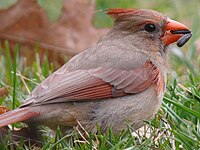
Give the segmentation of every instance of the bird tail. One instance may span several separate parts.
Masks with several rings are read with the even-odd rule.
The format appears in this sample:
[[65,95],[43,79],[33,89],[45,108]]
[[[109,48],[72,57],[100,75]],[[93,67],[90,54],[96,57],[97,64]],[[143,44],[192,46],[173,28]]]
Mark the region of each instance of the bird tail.
[[29,109],[31,108],[20,108],[10,111],[7,112],[1,115],[0,116],[0,128],[5,126],[9,124],[11,124],[17,122],[23,121],[31,118],[34,117],[38,116],[39,114],[38,112],[34,112]]

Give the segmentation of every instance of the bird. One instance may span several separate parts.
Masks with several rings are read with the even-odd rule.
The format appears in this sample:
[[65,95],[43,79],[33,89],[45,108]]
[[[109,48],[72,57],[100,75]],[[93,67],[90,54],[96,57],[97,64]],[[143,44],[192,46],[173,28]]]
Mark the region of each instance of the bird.
[[184,38],[192,35],[190,29],[183,24],[171,19],[167,16],[154,10],[145,9],[121,8],[112,8],[104,11],[113,18],[114,22],[113,26],[107,34],[98,41],[96,45],[87,49],[75,56],[48,77],[32,91],[21,106],[15,109],[0,115],[0,128],[16,122],[22,122],[33,125],[39,125],[46,126],[55,131],[59,127],[67,132],[71,131],[80,123],[86,131],[94,133],[98,132],[97,125],[102,133],[106,133],[110,128],[114,134],[118,134],[127,127],[127,123],[130,124],[133,130],[137,130],[144,125],[144,121],[151,121],[161,106],[166,87],[167,75],[167,67],[168,63],[167,58],[169,45],[176,42],[180,42],[179,46],[183,46],[189,38]]

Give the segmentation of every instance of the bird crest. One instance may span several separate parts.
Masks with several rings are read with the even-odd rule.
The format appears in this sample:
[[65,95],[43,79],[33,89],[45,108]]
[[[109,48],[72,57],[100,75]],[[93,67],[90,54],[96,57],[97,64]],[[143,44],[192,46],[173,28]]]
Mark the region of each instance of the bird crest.
[[120,8],[116,8],[114,9],[108,9],[106,10],[107,14],[115,18],[118,18],[116,17],[124,15],[129,14],[133,14],[139,11],[137,10],[139,9],[130,9]]

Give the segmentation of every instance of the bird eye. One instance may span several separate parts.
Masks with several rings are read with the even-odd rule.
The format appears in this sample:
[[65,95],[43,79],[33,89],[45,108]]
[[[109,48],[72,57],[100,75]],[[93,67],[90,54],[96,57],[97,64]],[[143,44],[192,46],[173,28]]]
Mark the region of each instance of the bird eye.
[[156,30],[156,28],[154,24],[147,24],[144,26],[144,30],[148,32],[152,32]]

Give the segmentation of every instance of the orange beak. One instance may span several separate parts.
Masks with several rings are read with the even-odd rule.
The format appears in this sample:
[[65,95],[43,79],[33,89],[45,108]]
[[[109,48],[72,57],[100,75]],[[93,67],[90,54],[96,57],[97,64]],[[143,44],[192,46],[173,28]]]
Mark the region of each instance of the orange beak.
[[167,21],[163,29],[164,33],[162,37],[161,38],[161,39],[166,46],[177,41],[185,34],[190,34],[191,32],[188,27],[176,21],[169,19],[167,19]]

